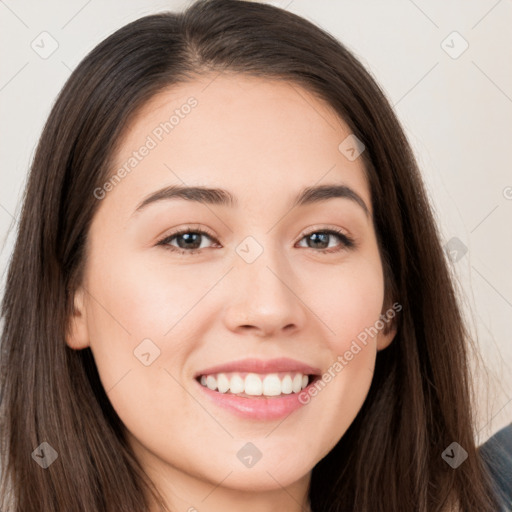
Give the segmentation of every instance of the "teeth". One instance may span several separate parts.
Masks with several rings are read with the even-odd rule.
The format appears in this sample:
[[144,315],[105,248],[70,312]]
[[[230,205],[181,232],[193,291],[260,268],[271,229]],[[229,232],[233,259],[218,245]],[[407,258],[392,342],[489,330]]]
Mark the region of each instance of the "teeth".
[[282,386],[281,381],[277,374],[270,374],[265,377],[263,381],[263,394],[267,396],[279,396],[282,392]]
[[292,384],[292,379],[290,375],[286,375],[282,380],[281,385],[281,389],[283,394],[288,394],[292,393],[293,389]]
[[[296,374],[293,379],[292,384],[292,391],[295,393],[297,393],[301,391],[302,387],[302,375],[300,374]],[[208,384],[208,380],[207,378],[207,382]]]
[[228,392],[230,385],[229,381],[225,374],[219,374],[217,378],[217,383],[218,391],[222,393]]
[[259,376],[255,374],[248,374],[245,379],[245,393],[254,396],[258,396],[263,394],[263,385],[261,380]]
[[206,385],[209,389],[214,390],[218,389],[217,388],[217,381],[215,377],[211,375],[208,375],[206,379]]
[[221,373],[213,375],[201,376],[200,383],[211,390],[216,390],[221,393],[244,394],[251,396],[266,396],[268,397],[298,393],[308,385],[309,379],[308,375],[297,373],[288,373],[282,372],[263,375],[252,373],[243,374],[237,373]]
[[236,374],[231,377],[229,387],[229,391],[234,394],[243,393],[245,389],[245,383],[241,376]]

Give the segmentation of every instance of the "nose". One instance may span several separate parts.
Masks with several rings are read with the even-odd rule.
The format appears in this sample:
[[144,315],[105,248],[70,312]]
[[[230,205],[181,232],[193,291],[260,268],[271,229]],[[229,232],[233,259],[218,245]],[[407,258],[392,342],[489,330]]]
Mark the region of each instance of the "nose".
[[288,262],[284,261],[284,256],[276,251],[265,250],[253,263],[248,263],[237,256],[235,262],[235,268],[231,274],[230,279],[231,284],[224,314],[224,322],[228,329],[239,334],[246,332],[254,336],[258,336],[262,338],[289,335],[303,328],[306,318],[306,306],[301,297],[303,291],[299,281]]

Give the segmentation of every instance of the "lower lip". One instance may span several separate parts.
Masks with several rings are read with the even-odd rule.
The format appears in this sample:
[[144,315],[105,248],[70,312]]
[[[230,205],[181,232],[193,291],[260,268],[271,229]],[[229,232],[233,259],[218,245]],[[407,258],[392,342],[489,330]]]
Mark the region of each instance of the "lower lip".
[[287,395],[275,397],[267,397],[259,396],[252,398],[242,397],[228,393],[221,393],[217,391],[213,391],[196,381],[197,384],[209,399],[218,405],[225,408],[242,417],[257,420],[273,420],[285,417],[307,404],[303,404],[299,399],[299,395],[303,393],[308,393],[308,388],[314,383],[311,383],[299,393],[294,393]]

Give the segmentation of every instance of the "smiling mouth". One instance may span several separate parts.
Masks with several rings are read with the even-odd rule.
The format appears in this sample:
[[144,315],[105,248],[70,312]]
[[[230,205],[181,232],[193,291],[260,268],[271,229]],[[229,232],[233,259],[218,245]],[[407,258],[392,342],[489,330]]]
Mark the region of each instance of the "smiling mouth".
[[211,390],[223,394],[249,398],[267,398],[298,394],[316,379],[317,375],[305,374],[298,372],[279,372],[263,374],[242,372],[224,372],[215,374],[201,375],[196,378],[200,385]]

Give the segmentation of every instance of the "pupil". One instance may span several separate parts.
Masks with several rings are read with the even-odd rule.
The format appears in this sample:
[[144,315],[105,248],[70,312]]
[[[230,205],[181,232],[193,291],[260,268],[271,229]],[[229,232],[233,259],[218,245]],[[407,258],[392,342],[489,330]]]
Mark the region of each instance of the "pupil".
[[[202,236],[198,233],[187,233],[180,235],[177,239],[179,248],[198,248],[200,245],[200,236]],[[183,240],[185,240],[185,245],[179,242]],[[194,245],[194,247],[191,247],[190,244]],[[195,236],[195,241],[194,239]]]
[[314,233],[310,235],[310,240],[312,240],[314,245],[319,243],[322,244],[327,244],[328,247],[328,240],[329,234],[325,233]]

